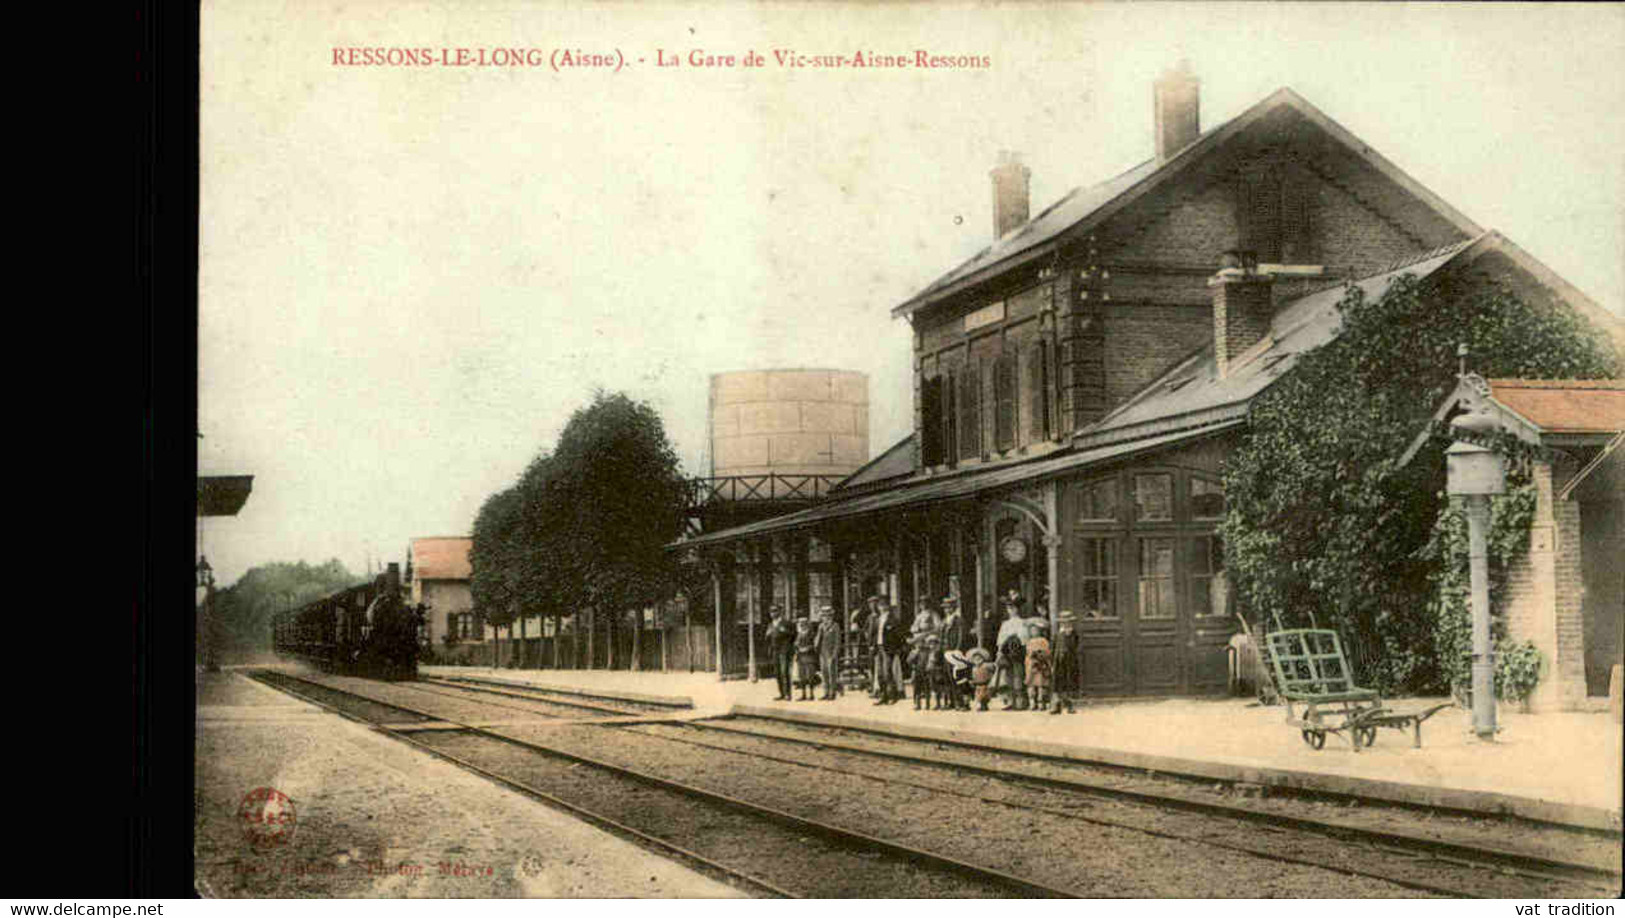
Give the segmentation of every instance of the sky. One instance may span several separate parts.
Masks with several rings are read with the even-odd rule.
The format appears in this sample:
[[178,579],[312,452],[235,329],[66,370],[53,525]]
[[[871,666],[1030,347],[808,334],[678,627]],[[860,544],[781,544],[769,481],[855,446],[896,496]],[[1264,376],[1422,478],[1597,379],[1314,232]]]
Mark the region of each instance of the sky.
[[[1000,150],[1017,150],[1031,170],[1032,212],[1151,157],[1152,79],[1183,58],[1200,79],[1203,129],[1234,116],[1280,87],[1290,87],[1482,227],[1498,229],[1607,308],[1625,315],[1625,8],[1618,4],[877,4],[299,3],[223,0],[203,4],[200,80],[199,474],[254,474],[254,491],[239,516],[205,521],[202,545],[222,585],[264,562],[338,559],[356,573],[404,558],[411,537],[467,534],[483,500],[511,483],[599,387],[651,402],[690,474],[704,474],[709,374],[776,367],[830,367],[867,373],[874,455],[909,433],[910,331],[889,310],[992,241],[990,170]],[[829,69],[780,65],[780,55],[904,54],[986,59],[985,67]],[[433,65],[364,66],[365,49],[425,49]],[[612,67],[553,67],[563,51],[619,61]],[[735,56],[734,66],[691,66],[691,53]],[[530,64],[477,66],[513,49]],[[459,48],[477,65],[455,66]]]

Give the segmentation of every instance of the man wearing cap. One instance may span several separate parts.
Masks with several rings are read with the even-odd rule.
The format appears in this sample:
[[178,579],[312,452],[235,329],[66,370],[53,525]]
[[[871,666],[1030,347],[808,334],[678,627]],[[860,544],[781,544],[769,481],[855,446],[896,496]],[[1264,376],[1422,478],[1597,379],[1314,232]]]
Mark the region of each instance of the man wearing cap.
[[794,653],[795,626],[790,622],[781,606],[774,604],[771,608],[771,620],[767,632],[771,652],[776,668],[776,675],[779,693],[776,700],[792,700],[792,668]]
[[839,690],[839,663],[842,639],[842,629],[836,618],[833,605],[824,605],[821,610],[816,638],[819,657],[820,670],[824,684],[821,700],[835,700]]
[[881,646],[878,634],[879,628],[885,614],[879,595],[872,595],[867,598],[865,607],[853,624],[861,636],[858,643],[869,654],[870,668],[869,694],[873,697],[879,697],[882,683],[882,665]]

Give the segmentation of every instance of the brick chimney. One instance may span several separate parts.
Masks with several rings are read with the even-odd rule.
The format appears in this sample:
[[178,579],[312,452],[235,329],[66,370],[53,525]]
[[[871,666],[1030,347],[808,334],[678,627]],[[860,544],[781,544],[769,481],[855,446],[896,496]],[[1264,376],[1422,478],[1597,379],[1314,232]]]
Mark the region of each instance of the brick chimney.
[[999,151],[997,165],[991,170],[995,239],[1001,238],[1009,231],[1026,223],[1029,218],[1029,182],[1030,170],[1020,163],[1019,154],[1011,151]]
[[1268,336],[1274,311],[1273,294],[1273,276],[1258,274],[1256,268],[1256,255],[1251,252],[1234,250],[1225,253],[1221,268],[1208,282],[1212,299],[1215,356],[1219,378],[1225,378],[1238,357]]
[[1154,118],[1155,154],[1158,161],[1165,161],[1195,141],[1200,133],[1199,102],[1199,80],[1190,72],[1188,60],[1181,60],[1176,68],[1165,71],[1154,83]]

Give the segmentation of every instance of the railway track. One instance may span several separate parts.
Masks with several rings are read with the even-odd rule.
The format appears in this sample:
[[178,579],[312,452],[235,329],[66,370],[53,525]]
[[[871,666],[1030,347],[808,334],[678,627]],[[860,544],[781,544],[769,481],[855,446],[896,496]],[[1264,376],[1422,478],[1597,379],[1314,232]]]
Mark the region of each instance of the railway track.
[[[1596,856],[1584,861],[1456,841],[1386,828],[1378,829],[1123,786],[1122,776],[1106,774],[1091,780],[1042,774],[1029,769],[978,764],[947,753],[935,742],[886,736],[887,750],[840,739],[841,730],[796,725],[796,735],[735,723],[734,718],[625,728],[635,732],[693,746],[865,779],[910,785],[1012,809],[1047,812],[1160,837],[1181,839],[1281,862],[1328,867],[1350,875],[1383,880],[1413,889],[1458,897],[1510,896],[1531,894],[1619,896],[1618,839],[1598,839],[1594,833],[1572,832],[1564,841],[1591,849]],[[1442,872],[1460,875],[1462,882],[1443,884],[1417,875]],[[966,787],[967,774],[999,783],[993,792],[982,782]],[[998,757],[1020,761],[1032,758],[1007,754]],[[1195,817],[1168,820],[1169,812]],[[885,764],[877,774],[875,761]]]
[[[548,743],[475,727],[410,737],[422,727],[396,719],[396,736],[512,785],[503,775],[528,768],[523,758],[593,766],[593,774],[616,774],[621,786],[575,780],[586,770],[570,766],[524,779],[550,799],[567,795],[575,813],[586,800],[593,821],[683,826],[686,817],[672,809],[672,793],[768,821],[819,840],[818,873],[857,878],[828,853],[835,842],[873,857],[880,850],[911,863],[928,848],[948,851],[945,867],[962,881],[977,852],[913,835],[903,813],[973,809],[985,823],[1009,817],[1029,827],[1029,839],[1106,832],[1122,849],[1141,844],[1186,851],[1199,845],[1203,862],[1248,858],[1252,870],[1327,873],[1319,891],[1278,892],[1266,887],[1238,894],[1340,896],[1430,894],[1454,897],[1591,896],[1619,894],[1619,875],[1590,864],[1267,812],[1125,787],[1121,774],[1090,781],[1039,773],[1028,757],[1005,755],[1012,763],[982,764],[933,742],[887,736],[882,740],[801,726],[771,729],[746,718],[739,720],[547,729]],[[843,795],[887,801],[875,810],[904,820],[881,831],[891,842],[829,824],[829,819],[853,823],[852,807],[821,809],[813,788],[839,785]],[[1066,879],[1076,876],[1087,895],[1123,895],[1088,882],[1094,872],[1045,860],[1031,865],[1042,880],[1013,879],[1036,886],[1018,895],[1054,895],[1080,891]],[[786,889],[745,870],[745,886],[762,895],[906,896],[894,879],[870,892],[822,888],[806,871]],[[723,846],[718,862],[796,859],[796,849],[751,842],[751,829],[741,828],[744,848]],[[477,747],[492,741],[506,746],[497,769],[476,764],[491,757]],[[939,881],[920,891],[921,895],[983,895],[987,892],[947,892]],[[1025,871],[1006,854],[996,875],[1007,878]],[[817,827],[780,807],[819,814]],[[651,788],[663,788],[664,802],[644,799]],[[693,853],[680,845],[678,858],[694,864]],[[373,698],[353,701],[358,706],[381,704]],[[658,762],[659,776],[649,773],[649,762]],[[1007,879],[997,889],[1017,890]]]
[[589,711],[608,716],[617,716],[682,711],[685,706],[647,702],[636,702],[608,697],[563,692],[539,687],[521,687],[464,678],[449,679],[436,677],[419,678],[419,683],[449,687],[464,691],[518,699],[530,700]]
[[[260,671],[252,675],[266,684],[319,705],[593,823],[753,894],[778,897],[1076,897],[1076,892],[914,848],[566,750],[515,737],[289,674]],[[437,721],[457,728],[427,732],[428,725]]]

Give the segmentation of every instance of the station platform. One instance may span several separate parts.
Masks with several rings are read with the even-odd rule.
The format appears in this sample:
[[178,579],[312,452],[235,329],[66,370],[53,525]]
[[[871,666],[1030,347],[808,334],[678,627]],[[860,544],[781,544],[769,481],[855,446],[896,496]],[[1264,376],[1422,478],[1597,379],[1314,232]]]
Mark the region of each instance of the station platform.
[[[771,717],[1142,769],[1209,780],[1343,795],[1379,801],[1441,807],[1613,831],[1621,829],[1622,764],[1625,760],[1625,739],[1608,713],[1521,713],[1505,705],[1497,716],[1501,731],[1493,744],[1480,741],[1471,733],[1469,712],[1453,707],[1441,711],[1423,724],[1421,749],[1413,748],[1410,731],[1379,730],[1376,744],[1357,753],[1335,735],[1316,752],[1285,722],[1285,706],[1263,706],[1248,698],[1083,701],[1075,715],[1004,711],[996,700],[987,712],[915,711],[912,699],[878,707],[861,691],[831,701],[777,702],[775,681],[720,680],[712,673],[492,669],[488,667],[423,667],[423,675],[472,677],[645,700],[651,698],[693,705],[695,717],[731,714]],[[1390,699],[1389,706],[1399,712],[1423,710],[1446,699]]]
[[[228,671],[200,676],[195,738],[194,877],[198,894],[208,898],[717,898],[742,896],[740,892],[577,819],[334,714]],[[283,822],[267,826],[245,818],[271,811],[259,803],[270,795]]]

